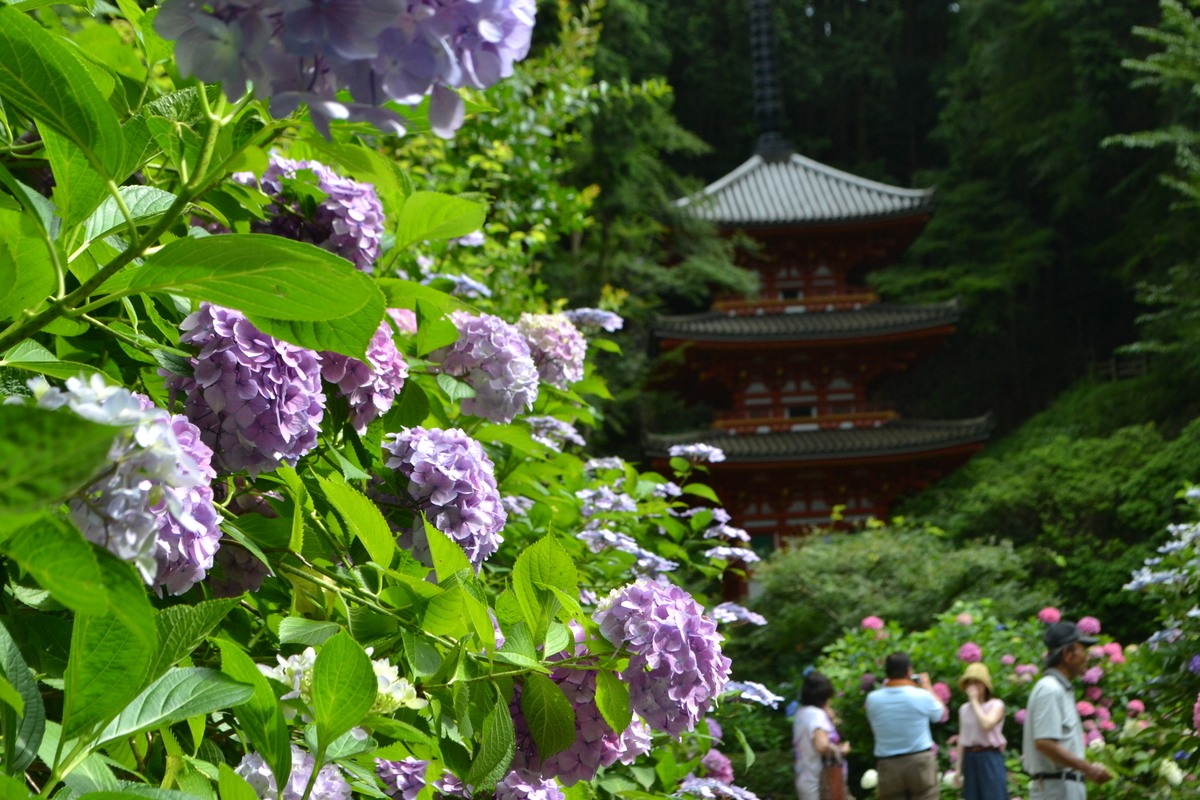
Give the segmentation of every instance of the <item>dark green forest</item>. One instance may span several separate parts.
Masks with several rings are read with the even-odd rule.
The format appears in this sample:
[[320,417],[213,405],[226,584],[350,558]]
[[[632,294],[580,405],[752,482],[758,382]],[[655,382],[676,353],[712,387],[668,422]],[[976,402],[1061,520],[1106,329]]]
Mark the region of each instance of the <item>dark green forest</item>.
[[[1187,480],[1200,480],[1200,360],[1196,360],[1195,261],[1200,247],[1192,166],[1199,79],[1184,52],[1199,39],[1189,5],[1175,2],[1079,0],[775,0],[774,13],[786,120],[784,133],[801,153],[850,172],[903,186],[937,186],[941,201],[930,224],[900,262],[867,278],[884,298],[897,303],[960,299],[965,311],[957,332],[933,357],[874,391],[908,417],[954,418],[991,413],[998,424],[990,446],[968,466],[898,509],[958,546],[978,543],[1011,546],[1026,566],[1016,581],[1038,595],[1051,588],[1068,613],[1101,613],[1124,626],[1123,635],[1145,635],[1151,620],[1136,598],[1117,590],[1182,512],[1175,496]],[[579,186],[599,186],[591,227],[547,257],[542,277],[566,297],[593,303],[607,284],[631,292],[623,311],[635,322],[624,335],[626,355],[604,365],[618,391],[600,434],[609,449],[636,459],[642,432],[703,424],[702,414],[668,391],[645,391],[656,355],[644,324],[654,312],[702,309],[719,286],[745,286],[732,262],[733,242],[663,209],[666,201],[721,176],[751,155],[757,135],[752,108],[748,5],[710,0],[611,0],[582,9],[602,30],[589,64],[598,80],[617,86],[656,80],[664,89],[653,98],[602,107],[581,122],[566,179]],[[1104,368],[1114,360],[1150,365],[1142,377],[1113,382]]]

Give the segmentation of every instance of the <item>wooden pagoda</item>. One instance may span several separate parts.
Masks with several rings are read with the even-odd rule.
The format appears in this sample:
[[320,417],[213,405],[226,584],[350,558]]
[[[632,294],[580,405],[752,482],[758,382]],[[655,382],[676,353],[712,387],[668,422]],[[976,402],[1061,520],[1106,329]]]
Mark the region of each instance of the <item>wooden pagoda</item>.
[[727,232],[742,231],[761,244],[761,251],[741,263],[761,276],[758,297],[719,297],[708,312],[658,318],[655,328],[661,350],[683,349],[672,374],[661,377],[677,391],[717,410],[709,430],[648,437],[648,456],[664,461],[672,445],[704,442],[722,448],[727,460],[711,466],[711,480],[737,525],[751,532],[756,550],[779,546],[783,537],[801,535],[830,522],[834,507],[842,505],[844,522],[886,517],[896,497],[926,487],[956,468],[982,447],[992,427],[989,417],[949,421],[908,420],[868,399],[875,382],[908,369],[953,333],[960,314],[957,304],[903,305],[884,303],[864,285],[865,274],[891,265],[914,240],[935,210],[935,191],[903,189],[860,178],[800,156],[777,134],[780,115],[764,11],[770,0],[753,0],[756,110],[763,133],[755,155],[729,174],[678,204]]

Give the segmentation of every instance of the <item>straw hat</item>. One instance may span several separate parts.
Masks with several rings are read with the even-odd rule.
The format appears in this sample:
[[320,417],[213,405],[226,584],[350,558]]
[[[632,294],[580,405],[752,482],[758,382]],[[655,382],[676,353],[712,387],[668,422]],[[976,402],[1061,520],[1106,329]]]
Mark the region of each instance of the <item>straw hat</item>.
[[990,693],[993,689],[992,681],[988,667],[984,663],[976,662],[968,665],[964,673],[960,678],[958,682],[959,688],[965,691],[966,682],[970,680],[976,680],[985,685]]

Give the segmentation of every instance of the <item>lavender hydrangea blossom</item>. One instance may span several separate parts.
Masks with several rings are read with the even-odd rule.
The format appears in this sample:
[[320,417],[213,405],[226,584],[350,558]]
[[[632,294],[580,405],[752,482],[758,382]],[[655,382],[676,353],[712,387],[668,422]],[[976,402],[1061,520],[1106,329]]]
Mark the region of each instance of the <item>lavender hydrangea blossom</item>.
[[434,351],[428,359],[439,363],[442,371],[451,376],[463,378],[476,392],[476,397],[461,400],[463,412],[485,418],[494,423],[510,423],[522,411],[533,406],[538,394],[538,374],[526,342],[516,328],[498,317],[486,314],[474,316],[462,311],[454,311],[450,317],[459,330],[459,338],[454,344]]
[[691,796],[701,798],[705,800],[758,800],[758,796],[749,790],[711,778],[698,778],[690,777],[685,779],[674,796]]
[[767,620],[761,615],[732,602],[723,602],[712,609],[711,617],[720,623],[735,623],[744,622],[760,626],[767,624]]
[[431,783],[438,795],[445,797],[453,797],[462,798],[468,800],[472,797],[472,791],[471,787],[464,785],[460,779],[452,773],[448,771],[443,771],[440,777]]
[[742,561],[746,563],[753,563],[761,560],[759,556],[754,551],[747,548],[723,546],[718,546],[705,551],[704,556],[711,559],[721,559],[732,562],[735,561]]
[[731,526],[723,522],[718,522],[705,531],[703,538],[719,538],[735,540],[744,542],[748,542],[752,539],[746,530]]
[[599,553],[610,548],[634,555],[636,559],[636,567],[639,575],[655,575],[677,569],[680,565],[643,548],[631,537],[623,533],[597,527],[590,527],[576,534],[576,538],[586,542],[593,553]]
[[415,800],[426,784],[426,771],[431,762],[410,757],[395,761],[391,761],[377,758],[375,762],[377,775],[384,786],[384,793],[395,800]]
[[523,313],[516,326],[526,340],[542,381],[552,386],[565,390],[584,377],[584,361],[588,344],[578,330],[564,314],[537,314]]
[[[259,754],[253,753],[244,756],[234,771],[247,781],[261,800],[301,800],[316,764],[314,757],[293,744],[291,748],[291,773],[281,792],[277,785],[276,779],[270,768]],[[351,787],[335,764],[327,763],[319,770],[310,796],[311,800],[351,800]]]
[[633,655],[622,675],[630,687],[632,707],[651,727],[678,738],[684,732],[693,730],[709,708],[713,699],[724,690],[730,671],[730,660],[721,653],[723,637],[717,631],[715,622],[704,616],[701,608],[690,595],[678,587],[644,579],[613,591],[594,612],[593,619],[600,627],[602,635],[616,646],[625,646]]
[[508,773],[504,779],[497,784],[495,791],[495,800],[565,800],[565,796],[555,778],[543,779],[525,770],[515,770]]
[[568,442],[582,447],[586,445],[585,441],[572,424],[553,417],[545,416],[533,416],[525,418],[525,422],[530,426],[533,439],[557,452],[561,452],[563,445]]
[[241,546],[226,544],[217,551],[214,564],[221,569],[224,576],[222,580],[210,574],[207,581],[209,587],[215,598],[226,598],[237,597],[246,592],[258,592],[264,580],[270,573],[269,567],[257,557]]
[[[230,100],[244,95],[249,80],[257,97],[271,96],[271,114],[283,117],[306,102],[315,125],[328,139],[331,120],[365,121],[385,132],[404,134],[408,121],[383,105],[389,101],[412,106],[428,95],[430,125],[438,136],[448,137],[463,123],[464,105],[455,88],[485,89],[512,74],[514,62],[524,58],[529,49],[536,8],[535,0],[212,0],[167,0],[153,27],[161,37],[176,41],[176,60],[184,77],[194,75],[206,82],[221,81]],[[338,96],[341,90],[349,90],[350,100]]]
[[604,457],[589,459],[584,465],[585,471],[594,472],[604,470],[619,470],[623,471],[625,468],[625,462],[618,457]]
[[762,684],[753,681],[739,682],[729,681],[724,688],[724,692],[737,692],[740,699],[744,699],[774,708],[778,708],[778,704],[782,702],[785,698],[774,693]]
[[501,498],[501,503],[506,512],[510,517],[515,516],[528,516],[528,514],[535,504],[534,500],[530,498],[518,495],[503,495]]
[[671,458],[679,457],[695,463],[716,463],[724,461],[726,457],[723,450],[714,446],[702,443],[685,445],[674,445],[669,448],[668,453]]
[[183,320],[181,342],[201,347],[199,355],[191,360],[194,370],[193,379],[166,373],[167,387],[174,393],[183,392],[186,416],[200,429],[203,442],[213,450],[215,465],[220,473],[234,473],[245,469],[252,477],[285,464],[292,466],[315,446],[324,412],[325,397],[321,390],[319,358],[314,352],[280,341],[261,332],[238,311],[202,302],[200,309]]
[[490,288],[478,281],[468,276],[460,274],[432,273],[420,282],[427,285],[438,279],[451,281],[455,285],[450,293],[454,296],[459,296],[474,299],[481,297],[491,298],[493,293]]
[[596,331],[603,330],[609,332],[614,332],[621,329],[624,323],[624,319],[615,313],[595,308],[579,308],[566,311],[565,315],[575,326],[586,331]]
[[598,514],[612,512],[635,512],[637,508],[636,501],[628,494],[621,492],[615,492],[609,487],[603,485],[595,489],[588,489],[580,490],[575,493],[578,498],[583,501],[580,513],[587,518]]
[[731,760],[717,749],[710,749],[701,759],[701,764],[705,769],[708,777],[725,784],[731,784],[734,777]]
[[367,362],[329,351],[318,352],[323,380],[336,385],[341,395],[345,397],[350,407],[355,430],[362,435],[373,420],[386,413],[392,406],[408,375],[408,364],[392,340],[392,330],[387,320],[383,320],[366,349]]
[[508,519],[497,488],[493,464],[478,442],[459,429],[429,429],[415,427],[387,436],[383,447],[391,454],[385,465],[390,469],[396,470],[409,479],[408,492],[419,504],[433,525],[461,546],[476,569],[495,551],[503,540],[500,533]]
[[[364,272],[371,272],[379,253],[379,243],[383,235],[383,207],[373,185],[342,177],[319,161],[297,161],[272,155],[271,162],[262,178],[261,187],[264,192],[276,198],[275,203],[266,208],[269,218],[252,226],[254,233],[268,233],[302,242],[309,242],[337,254]],[[317,180],[317,187],[325,196],[310,217],[301,199],[288,190],[285,179],[296,179],[303,169],[311,171]],[[240,173],[234,176],[244,182],[253,182],[254,174]]]

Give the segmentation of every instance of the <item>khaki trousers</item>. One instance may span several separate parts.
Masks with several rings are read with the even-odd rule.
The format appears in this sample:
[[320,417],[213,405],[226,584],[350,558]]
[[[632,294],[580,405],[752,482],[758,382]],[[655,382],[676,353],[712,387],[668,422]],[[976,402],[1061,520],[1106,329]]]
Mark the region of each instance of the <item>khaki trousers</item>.
[[938,768],[935,754],[930,750],[915,754],[879,759],[877,763],[878,779],[878,800],[939,800]]

